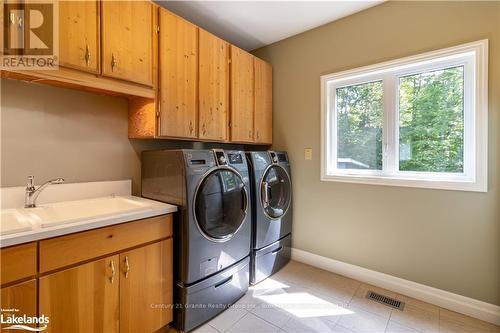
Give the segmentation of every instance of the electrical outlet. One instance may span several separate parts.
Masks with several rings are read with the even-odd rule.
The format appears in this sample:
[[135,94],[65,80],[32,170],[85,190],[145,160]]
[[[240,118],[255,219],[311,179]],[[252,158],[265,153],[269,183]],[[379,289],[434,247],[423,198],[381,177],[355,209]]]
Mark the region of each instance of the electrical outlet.
[[305,160],[312,160],[312,148],[305,148],[304,151],[304,156]]

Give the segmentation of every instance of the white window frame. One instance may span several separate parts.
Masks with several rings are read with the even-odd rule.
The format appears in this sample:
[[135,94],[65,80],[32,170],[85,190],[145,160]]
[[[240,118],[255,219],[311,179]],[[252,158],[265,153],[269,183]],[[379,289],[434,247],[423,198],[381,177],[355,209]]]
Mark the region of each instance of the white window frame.
[[[321,76],[321,180],[368,184],[469,191],[487,192],[488,118],[488,39],[470,43],[364,67]],[[464,173],[454,173],[398,171],[399,158],[399,77],[417,73],[448,68],[464,65]],[[377,81],[383,81],[383,102],[384,118],[382,147],[383,161],[383,170],[341,169],[337,168],[336,89],[341,87]]]

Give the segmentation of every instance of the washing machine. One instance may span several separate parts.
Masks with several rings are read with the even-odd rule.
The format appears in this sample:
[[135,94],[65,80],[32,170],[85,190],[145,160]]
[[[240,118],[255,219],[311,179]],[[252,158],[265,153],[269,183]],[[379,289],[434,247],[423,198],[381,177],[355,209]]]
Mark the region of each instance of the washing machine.
[[181,331],[189,331],[212,318],[247,292],[249,281],[249,258],[251,242],[251,223],[252,218],[249,173],[244,151],[212,150],[171,150],[147,151],[142,153],[142,196],[148,198],[177,205],[179,209],[174,224],[174,326]]
[[252,246],[250,268],[250,283],[255,284],[270,276],[281,268],[291,259],[292,206],[292,188],[290,164],[287,153],[283,151],[255,151],[246,153],[250,171],[253,215],[252,228]]

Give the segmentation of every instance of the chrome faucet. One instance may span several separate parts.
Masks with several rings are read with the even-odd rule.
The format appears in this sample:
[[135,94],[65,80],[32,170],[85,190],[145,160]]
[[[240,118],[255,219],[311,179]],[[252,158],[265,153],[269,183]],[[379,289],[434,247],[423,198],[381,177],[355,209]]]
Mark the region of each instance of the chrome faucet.
[[25,204],[25,208],[32,208],[36,207],[36,199],[46,186],[53,184],[60,184],[64,182],[64,178],[58,178],[50,180],[41,185],[37,188],[35,188],[34,181],[34,176],[28,176],[28,182],[26,187]]

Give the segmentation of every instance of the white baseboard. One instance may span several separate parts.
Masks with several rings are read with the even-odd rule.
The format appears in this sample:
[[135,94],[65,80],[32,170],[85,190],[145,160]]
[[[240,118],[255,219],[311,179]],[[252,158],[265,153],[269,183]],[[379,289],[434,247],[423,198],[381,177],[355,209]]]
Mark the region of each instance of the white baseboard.
[[488,322],[500,325],[500,306],[484,302],[414,282],[343,262],[304,251],[296,248],[292,248],[292,259],[297,261],[335,273],[402,294],[457,312]]

